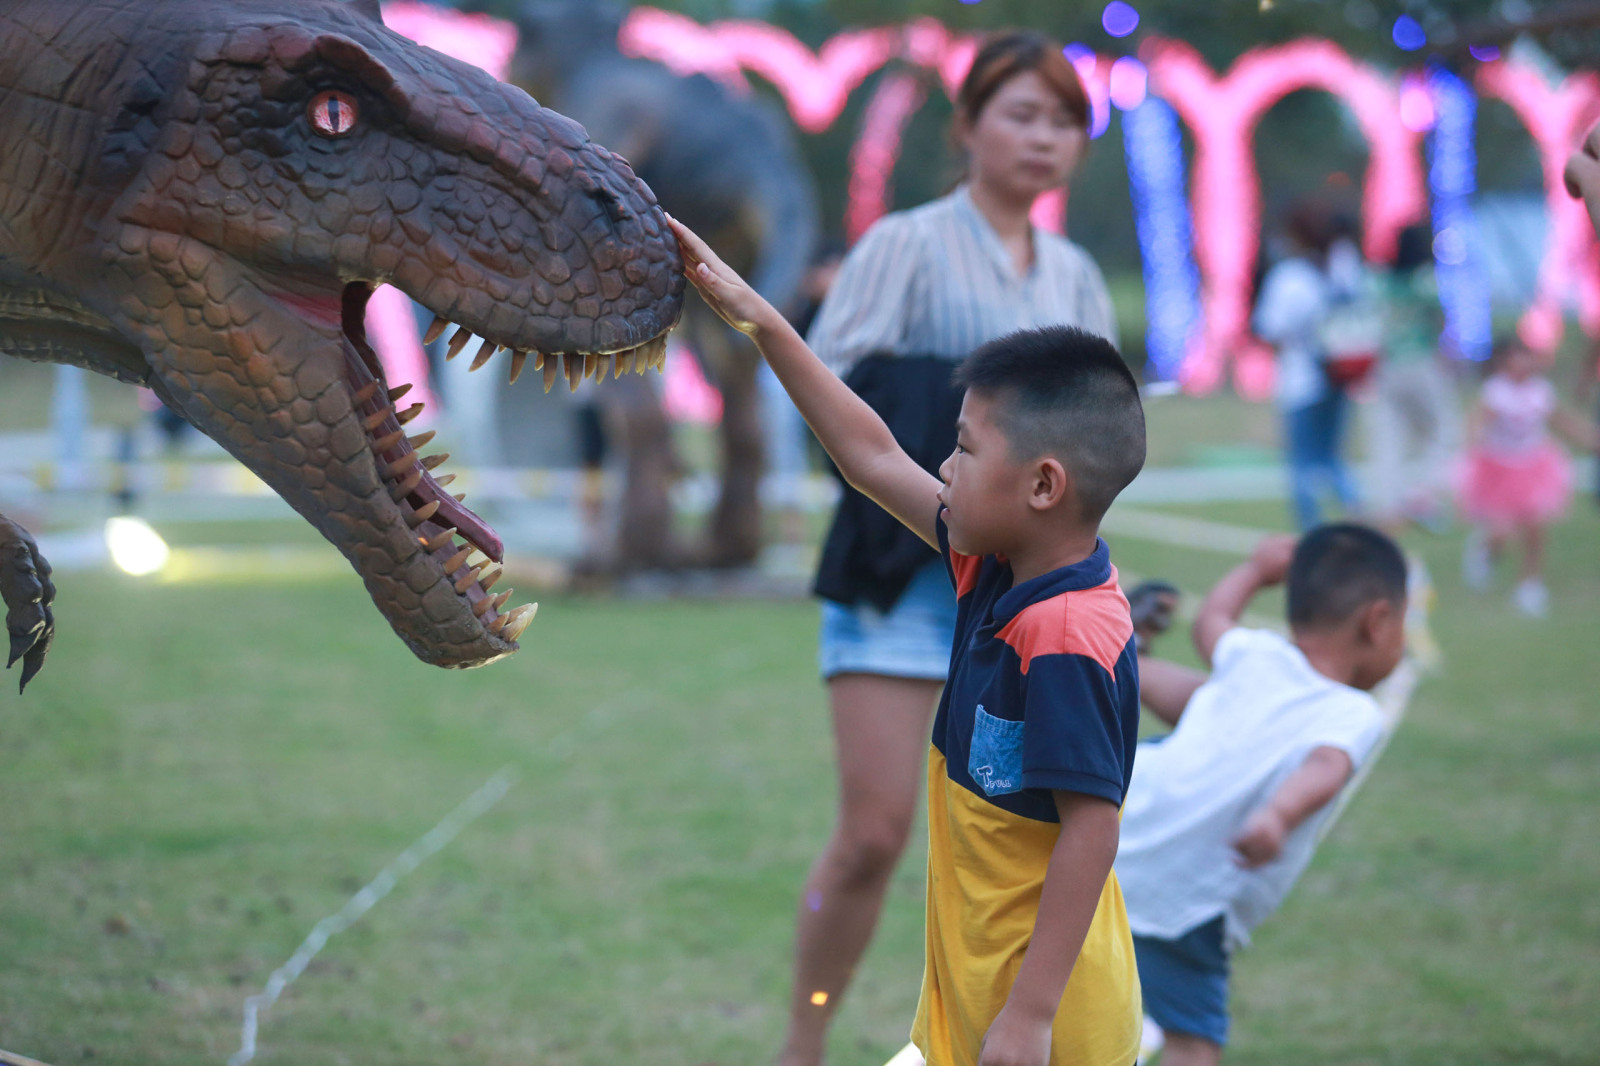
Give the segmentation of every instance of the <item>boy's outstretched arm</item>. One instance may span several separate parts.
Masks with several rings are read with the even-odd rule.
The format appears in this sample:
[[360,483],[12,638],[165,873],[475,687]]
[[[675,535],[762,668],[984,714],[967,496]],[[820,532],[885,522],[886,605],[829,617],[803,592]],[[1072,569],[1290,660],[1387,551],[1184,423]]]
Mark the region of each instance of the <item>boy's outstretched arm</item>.
[[1266,802],[1251,813],[1233,842],[1240,866],[1247,869],[1261,866],[1276,859],[1281,853],[1287,836],[1306,819],[1336,797],[1353,772],[1353,761],[1344,750],[1331,746],[1320,746],[1312,750],[1300,767],[1291,774]]
[[707,302],[730,325],[751,337],[848,483],[880,505],[930,545],[938,548],[936,525],[940,481],[917,464],[900,447],[881,418],[815,356],[788,322],[695,234],[674,219],[670,221],[679,240],[690,278]]
[[1066,987],[1090,927],[1116,855],[1119,837],[1119,811],[1116,805],[1099,797],[1058,790],[1053,792],[1061,828],[1043,883],[1033,935],[1005,1004],[986,1033],[977,1066],[1049,1066],[1051,1030]]
[[1285,579],[1297,542],[1295,536],[1284,534],[1264,538],[1247,561],[1228,573],[1213,587],[1202,603],[1192,629],[1194,645],[1203,662],[1209,666],[1217,643],[1226,632],[1235,627],[1248,604],[1260,589],[1278,584]]

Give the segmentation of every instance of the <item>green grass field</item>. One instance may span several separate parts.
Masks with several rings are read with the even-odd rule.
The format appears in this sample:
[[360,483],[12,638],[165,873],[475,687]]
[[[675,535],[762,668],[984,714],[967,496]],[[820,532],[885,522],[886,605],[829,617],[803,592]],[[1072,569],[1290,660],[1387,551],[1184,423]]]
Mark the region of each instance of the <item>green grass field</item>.
[[[782,1026],[795,895],[833,816],[831,742],[815,670],[815,607],[803,602],[648,602],[550,598],[516,658],[487,670],[455,675],[416,664],[373,611],[354,575],[314,578],[165,584],[104,574],[63,574],[52,661],[25,699],[0,688],[0,1046],[54,1064],[220,1065],[237,1048],[242,1006],[320,920],[503,765],[521,775],[505,799],[325,950],[261,1023],[259,1063],[754,1066],[770,1061]],[[1435,627],[1447,658],[1443,675],[1424,683],[1394,743],[1286,906],[1236,961],[1234,1064],[1590,1064],[1600,1059],[1600,822],[1600,517],[1586,498],[1553,536],[1551,618],[1533,623],[1514,615],[1503,595],[1473,596],[1455,578],[1460,536],[1413,538],[1441,586]],[[921,977],[923,855],[914,847],[895,880],[883,926],[837,1023],[831,1066],[879,1066],[904,1043]],[[1221,398],[1152,407],[1154,462],[1227,461],[1227,448],[1271,449],[1271,410]],[[1169,576],[1199,593],[1235,561],[1215,552],[1119,536],[1112,553],[1126,573]],[[320,542],[303,526],[192,527],[168,530],[179,543]],[[1164,508],[1172,514],[1265,529],[1283,526],[1283,506],[1263,503]],[[95,393],[96,409],[120,411],[127,392]],[[0,417],[21,401],[0,389]]]
[[[241,1004],[320,919],[503,764],[522,774],[507,798],[326,950],[262,1023],[260,1062],[730,1065],[765,1062],[780,1032],[794,894],[831,818],[830,742],[814,671],[814,608],[804,603],[649,603],[564,599],[547,602],[519,657],[485,671],[452,675],[415,664],[371,609],[354,577],[296,583],[163,585],[101,575],[62,579],[59,640],[49,667],[26,698],[0,696],[0,868],[0,1045],[54,1063],[220,1064],[237,1046]],[[1454,539],[1418,540],[1440,578],[1445,675],[1425,685],[1393,746],[1285,909],[1238,960],[1235,1063],[1593,1063],[1599,1038],[1600,708],[1592,638],[1600,621],[1600,523],[1585,505],[1555,537],[1553,617],[1541,624],[1519,619],[1501,599],[1465,595],[1453,580]],[[904,1042],[921,967],[922,856],[911,853],[895,882],[884,927],[836,1028],[835,1065],[879,1066]],[[1231,564],[1227,556],[1122,539],[1113,548],[1122,567],[1202,587]],[[1172,509],[1175,513],[1268,526],[1280,517],[1274,505]]]

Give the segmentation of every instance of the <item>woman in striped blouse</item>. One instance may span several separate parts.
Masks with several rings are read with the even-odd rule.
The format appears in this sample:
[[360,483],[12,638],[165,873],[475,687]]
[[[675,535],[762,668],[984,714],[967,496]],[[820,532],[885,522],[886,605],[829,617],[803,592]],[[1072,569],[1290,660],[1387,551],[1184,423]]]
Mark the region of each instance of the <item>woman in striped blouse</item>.
[[[1078,326],[1117,341],[1114,312],[1101,272],[1080,246],[1030,224],[1030,209],[1040,195],[1064,184],[1086,149],[1089,112],[1087,94],[1059,44],[1035,32],[1012,32],[993,37],[979,50],[958,97],[954,133],[969,162],[967,179],[946,197],[881,219],[850,252],[809,334],[809,345],[844,378],[863,357],[938,357],[953,366],[980,344],[1015,330],[1061,324]],[[888,610],[824,590],[819,660],[828,687],[840,766],[841,810],[832,836],[809,874],[799,911],[791,1019],[779,1066],[817,1066],[823,1056],[827,1024],[875,926],[888,882],[909,835],[927,755],[931,719],[952,650],[955,598],[936,552],[929,551]]]

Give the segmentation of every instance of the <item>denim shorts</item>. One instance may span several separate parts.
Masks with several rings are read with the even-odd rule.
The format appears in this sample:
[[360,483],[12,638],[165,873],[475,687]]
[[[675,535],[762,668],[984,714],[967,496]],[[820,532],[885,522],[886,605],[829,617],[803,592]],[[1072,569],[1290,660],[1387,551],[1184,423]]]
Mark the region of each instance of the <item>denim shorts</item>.
[[887,614],[865,604],[850,606],[824,600],[822,604],[819,643],[819,667],[824,680],[845,672],[942,681],[947,677],[956,620],[956,599],[942,560],[936,560],[919,569],[901,597]]
[[1227,1043],[1229,1023],[1228,1002],[1229,956],[1224,944],[1225,919],[1220,916],[1172,940],[1136,935],[1132,936],[1143,998],[1144,1012],[1166,1031],[1197,1036],[1221,1046]]

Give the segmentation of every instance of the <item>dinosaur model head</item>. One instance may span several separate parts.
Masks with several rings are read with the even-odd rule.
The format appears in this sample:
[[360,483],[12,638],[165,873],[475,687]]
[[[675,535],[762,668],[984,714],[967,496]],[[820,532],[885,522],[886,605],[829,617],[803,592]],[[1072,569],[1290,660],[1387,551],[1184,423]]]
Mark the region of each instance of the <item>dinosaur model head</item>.
[[348,557],[393,628],[423,661],[447,667],[479,666],[511,653],[533,613],[489,593],[503,552],[499,537],[432,473],[443,457],[422,457],[403,428],[420,408],[396,409],[407,384],[388,381],[363,332],[364,310],[375,285],[390,283],[437,315],[433,337],[453,323],[452,356],[470,343],[475,370],[504,350],[513,381],[529,358],[546,381],[661,366],[666,334],[680,316],[685,277],[676,246],[654,197],[623,160],[590,141],[582,128],[487,74],[388,32],[369,10],[334,0],[88,0],[18,0],[0,19],[0,53],[0,102],[50,99],[55,129],[7,130],[24,144],[0,170],[0,287],[11,286],[11,302],[0,301],[0,337],[11,332],[13,353],[76,363],[146,385],[265,480]]

